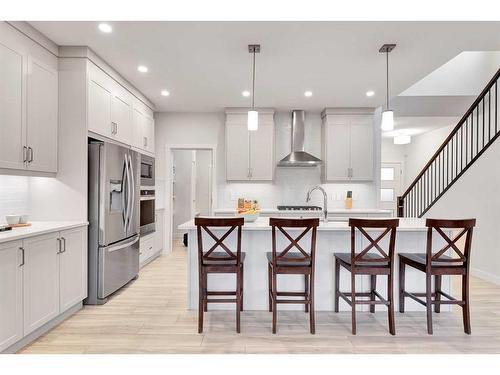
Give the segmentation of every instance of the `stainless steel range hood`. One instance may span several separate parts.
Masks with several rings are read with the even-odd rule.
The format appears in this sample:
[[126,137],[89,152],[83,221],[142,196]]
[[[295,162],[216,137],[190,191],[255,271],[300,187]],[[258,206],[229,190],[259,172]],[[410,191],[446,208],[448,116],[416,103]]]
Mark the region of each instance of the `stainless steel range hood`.
[[315,167],[321,165],[322,161],[314,156],[304,151],[305,127],[305,111],[301,110],[293,110],[292,113],[291,136],[291,153],[282,159],[277,165],[279,167]]

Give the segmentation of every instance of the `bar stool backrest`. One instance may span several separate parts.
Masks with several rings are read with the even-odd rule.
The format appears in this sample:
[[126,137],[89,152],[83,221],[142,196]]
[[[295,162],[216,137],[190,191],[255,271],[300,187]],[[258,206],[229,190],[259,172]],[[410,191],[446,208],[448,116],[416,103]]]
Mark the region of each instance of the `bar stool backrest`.
[[[428,227],[427,236],[426,261],[428,267],[432,266],[432,262],[447,263],[456,263],[458,262],[469,266],[473,229],[476,223],[476,219],[460,219],[456,220],[444,219],[426,219],[426,226]],[[434,253],[432,238],[434,230],[446,241],[446,245]],[[448,229],[452,229],[458,233],[451,239],[445,232]],[[465,241],[458,241],[465,235]],[[453,250],[450,257],[448,250]]]
[[[392,264],[394,253],[396,234],[396,229],[399,224],[399,219],[349,219],[349,225],[351,228],[351,264],[355,267],[357,264],[364,263],[387,261]],[[360,232],[368,241],[369,245],[365,247],[362,251],[356,253],[355,238],[356,230]],[[365,229],[379,229],[383,231],[374,239]],[[380,242],[388,235],[390,235],[388,249],[382,249]],[[377,257],[369,256],[373,254],[379,255]]]
[[[241,237],[242,227],[244,224],[244,218],[209,218],[195,217],[195,224],[197,227],[198,251],[199,264],[201,265],[211,261],[226,261],[235,262],[235,264],[240,264],[241,260]],[[237,236],[236,253],[223,243],[237,227]],[[203,230],[216,242],[208,251],[204,251],[203,244]],[[209,228],[226,228],[230,227],[219,239]],[[218,247],[222,248],[223,252],[214,253]]]
[[[319,225],[319,218],[298,219],[270,218],[269,223],[272,228],[272,250],[273,264],[280,264],[307,263],[313,266],[315,257],[316,237],[317,228]],[[277,247],[277,230],[282,233],[284,237],[288,239],[290,243],[284,250],[278,252]],[[311,231],[311,242],[310,249],[307,251],[299,244],[300,240],[306,236],[309,231]],[[304,229],[295,239],[286,230],[286,228],[297,229]],[[297,249],[300,256],[296,257],[287,257],[287,255],[293,248]]]

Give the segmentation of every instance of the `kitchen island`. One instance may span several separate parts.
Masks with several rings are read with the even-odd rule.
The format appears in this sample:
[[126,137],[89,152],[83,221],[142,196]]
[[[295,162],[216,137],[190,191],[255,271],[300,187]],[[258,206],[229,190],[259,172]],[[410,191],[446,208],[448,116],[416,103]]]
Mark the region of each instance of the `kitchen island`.
[[[244,310],[268,310],[268,289],[266,252],[271,251],[271,229],[268,218],[260,217],[254,222],[244,224],[242,231],[242,249],[246,254],[244,280]],[[351,232],[347,222],[330,221],[320,223],[317,232],[315,286],[315,302],[317,311],[333,311],[334,303],[334,252],[350,252]],[[398,304],[398,252],[420,253],[425,252],[427,228],[423,219],[406,219],[401,219],[396,236],[394,276],[394,295],[396,312]],[[195,310],[198,305],[198,256],[196,228],[192,219],[178,227],[188,232],[188,307]],[[235,290],[235,275],[210,275],[208,281],[208,290]],[[278,275],[278,288],[282,291],[302,291],[304,287],[304,278],[296,275]],[[425,290],[425,274],[408,267],[406,271],[406,290],[413,292]],[[340,283],[340,291],[350,291],[350,275],[346,270],[341,268]],[[369,276],[359,276],[356,280],[357,291],[369,291]],[[377,290],[386,297],[386,276],[378,276],[377,281]],[[361,251],[369,242],[357,231],[356,236],[356,250]],[[422,310],[425,308],[407,297],[406,302],[406,311]],[[447,293],[451,293],[451,278],[443,277],[442,290]],[[435,232],[433,239],[435,249],[444,246],[444,240]],[[233,304],[210,304],[210,309],[234,309]],[[284,249],[289,243],[287,239],[280,235],[277,242],[278,249]],[[225,242],[231,249],[235,249],[235,237],[232,233]],[[205,249],[209,249],[214,241],[204,232]],[[303,309],[303,305],[280,305],[278,309]],[[309,249],[310,239],[309,235],[301,239],[300,243],[304,248]],[[350,307],[341,298],[340,309],[350,311]],[[213,232],[219,237],[227,230],[211,228]],[[385,250],[388,236],[380,243]],[[442,311],[449,311],[450,305],[442,305]],[[358,306],[357,310],[367,310],[367,306]],[[376,310],[387,310],[383,305]],[[295,237],[301,233],[297,229]],[[294,231],[289,230],[293,237]],[[376,238],[374,233],[371,237]]]

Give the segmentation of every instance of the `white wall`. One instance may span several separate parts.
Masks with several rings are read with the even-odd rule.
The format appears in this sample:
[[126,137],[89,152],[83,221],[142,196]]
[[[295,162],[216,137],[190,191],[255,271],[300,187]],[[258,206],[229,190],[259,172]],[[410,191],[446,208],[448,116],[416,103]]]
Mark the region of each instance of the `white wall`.
[[500,169],[498,163],[500,159],[500,143],[498,139],[467,171],[424,216],[436,218],[476,218],[477,222],[473,237],[472,248],[471,266],[474,274],[484,279],[500,285]]
[[29,209],[29,201],[28,203],[29,195],[28,193],[29,189],[29,177],[22,176],[0,175],[0,225],[5,223],[5,216],[13,214],[30,214]]

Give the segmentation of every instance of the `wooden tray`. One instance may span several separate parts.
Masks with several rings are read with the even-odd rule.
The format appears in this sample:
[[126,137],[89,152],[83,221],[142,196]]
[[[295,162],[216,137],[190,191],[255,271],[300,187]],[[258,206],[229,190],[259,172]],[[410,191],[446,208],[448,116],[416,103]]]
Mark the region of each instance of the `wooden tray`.
[[28,227],[32,225],[32,223],[25,223],[21,224],[17,224],[7,225],[13,228],[22,227]]

